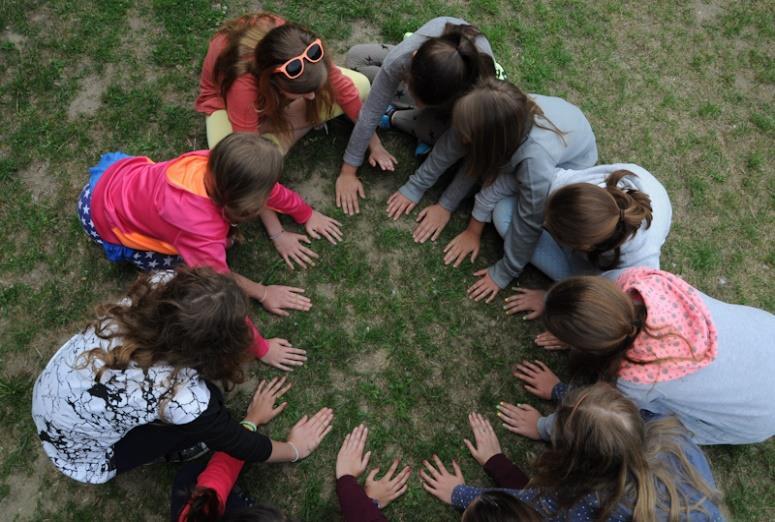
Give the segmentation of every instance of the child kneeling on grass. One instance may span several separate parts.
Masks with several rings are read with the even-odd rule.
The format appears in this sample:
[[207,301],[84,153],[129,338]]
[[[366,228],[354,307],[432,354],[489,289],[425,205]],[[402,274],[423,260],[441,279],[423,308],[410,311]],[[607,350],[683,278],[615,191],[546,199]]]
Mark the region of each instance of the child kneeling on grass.
[[[314,237],[318,234],[338,234],[338,223],[315,211],[296,193],[277,183],[282,167],[282,156],[274,144],[254,134],[231,134],[212,151],[194,151],[165,162],[155,163],[147,157],[131,157],[121,153],[105,154],[97,166],[92,168],[90,180],[79,196],[78,212],[81,223],[90,238],[102,247],[107,258],[114,262],[128,261],[145,270],[169,268],[181,262],[191,266],[207,266],[227,274],[226,251],[237,225],[255,220],[264,208],[269,207],[290,215]],[[234,273],[235,282],[250,296],[258,300],[268,312],[288,316],[286,309],[309,311],[311,300],[301,294],[303,289],[276,285],[266,286]],[[257,331],[254,352],[263,362],[285,370],[306,360],[304,350],[295,349],[284,339],[264,340]],[[276,236],[285,233],[281,230],[269,232]]]
[[[216,452],[206,465],[201,462],[192,462],[185,465],[179,470],[174,481],[171,502],[171,520],[179,522],[199,522],[223,520],[232,520],[266,522],[285,522],[289,519],[276,509],[266,505],[259,505],[248,495],[235,485],[245,462],[223,452]],[[270,381],[260,381],[242,427],[252,431],[254,427],[266,424],[285,409],[287,402],[275,406],[275,402],[290,388],[290,384],[285,386],[285,378],[275,378]],[[317,447],[330,430],[330,421],[326,409],[311,418],[303,417],[291,430],[288,439],[299,451],[298,456],[294,454],[293,462],[306,456]]]
[[188,457],[207,450],[221,451],[244,461],[288,462],[307,457],[330,428],[333,417],[332,409],[324,408],[310,419],[304,418],[292,429],[287,442],[274,441],[255,431],[255,425],[264,421],[266,407],[261,386],[242,423],[231,418],[216,382],[220,381],[227,389],[245,379],[242,366],[254,337],[246,320],[249,301],[231,277],[206,268],[182,269],[175,273],[143,274],[130,290],[127,300],[99,307],[97,320],[59,349],[36,380],[32,400],[32,414],[44,451],[63,474],[85,483],[103,483],[135,467],[183,452]]
[[[701,450],[689,438],[685,429],[675,418],[655,415],[638,409],[636,405],[607,383],[599,383],[592,386],[575,390],[565,397],[557,413],[557,426],[548,449],[536,459],[534,476],[528,480],[502,453],[498,439],[489,422],[477,414],[472,414],[470,420],[476,444],[465,441],[474,457],[506,492],[528,505],[539,515],[508,520],[539,520],[585,522],[590,520],[615,522],[664,520],[677,521],[723,521],[718,505],[720,500],[708,461]],[[453,462],[453,473],[448,472],[438,457],[434,456],[435,466],[426,461],[420,474],[426,490],[441,500],[458,508],[468,510],[488,501],[481,496],[491,490],[466,485],[459,467]]]
[[[642,409],[661,415],[675,414],[698,444],[743,444],[764,441],[775,434],[775,404],[772,400],[772,377],[775,372],[775,357],[771,349],[775,338],[775,316],[763,310],[721,302],[700,292],[674,274],[649,268],[633,268],[623,272],[615,283],[601,276],[584,276],[566,279],[535,299],[532,313],[543,318],[547,331],[542,336],[541,343],[550,347],[570,347],[574,382],[603,380],[612,382]],[[514,375],[524,381],[528,391],[544,399],[554,398],[565,387],[543,363],[522,362]],[[533,408],[519,409],[511,407],[514,431],[535,438],[550,439],[552,430],[552,417],[543,417]]]

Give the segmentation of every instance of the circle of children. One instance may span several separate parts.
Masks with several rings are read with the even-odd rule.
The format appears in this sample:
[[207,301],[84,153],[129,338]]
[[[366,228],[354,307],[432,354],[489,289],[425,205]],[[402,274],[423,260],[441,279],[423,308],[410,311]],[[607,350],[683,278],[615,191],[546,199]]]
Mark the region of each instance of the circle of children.
[[[376,128],[392,128],[415,135],[424,163],[387,201],[387,215],[394,220],[409,214],[442,173],[458,164],[460,169],[437,203],[420,210],[413,236],[418,243],[437,239],[462,199],[476,190],[470,225],[444,248],[443,263],[456,266],[478,255],[482,228],[491,221],[504,241],[504,257],[477,275],[467,297],[490,302],[530,263],[557,282],[547,291],[523,289],[505,299],[505,314],[544,320],[545,330],[535,342],[547,350],[569,349],[574,385],[563,384],[544,363],[524,361],[512,370],[530,394],[557,403],[556,412],[545,417],[529,405],[500,402],[497,416],[508,432],[549,442],[527,476],[503,454],[490,421],[476,412],[468,417],[473,436],[461,441],[497,484],[497,489],[466,485],[456,461],[449,468],[435,455],[424,461],[418,477],[429,494],[463,511],[463,520],[719,520],[720,500],[708,461],[698,445],[756,443],[775,434],[775,409],[770,378],[775,372],[775,317],[765,311],[715,300],[660,267],[660,251],[671,226],[671,205],[664,187],[648,170],[635,164],[598,165],[594,130],[580,109],[561,98],[526,93],[504,79],[485,35],[463,20],[443,17],[429,21],[397,45],[361,44],[348,51],[345,68],[335,66],[321,37],[276,15],[258,12],[229,21],[213,36],[204,60],[196,109],[205,115],[209,148],[160,162],[116,152],[103,155],[78,199],[78,215],[86,232],[112,262],[132,262],[144,272],[121,302],[101,305],[94,322],[59,349],[35,382],[32,415],[45,452],[59,471],[80,482],[103,483],[135,467],[153,462],[190,460],[214,450],[207,465],[192,460],[177,473],[172,496],[172,520],[290,520],[275,508],[260,505],[234,485],[245,462],[296,462],[310,457],[332,428],[334,412],[325,407],[298,420],[284,440],[272,440],[257,430],[286,408],[280,397],[292,386],[284,377],[260,382],[242,421],[230,417],[221,389],[243,381],[245,360],[254,358],[284,371],[306,363],[305,351],[280,338],[264,339],[248,317],[250,297],[274,315],[311,309],[302,288],[260,284],[229,270],[225,257],[237,224],[261,219],[274,246],[290,268],[315,264],[309,237],[337,243],[342,237],[341,223],[311,208],[297,193],[279,183],[285,153],[309,130],[343,113],[355,123],[336,185],[336,203],[348,217],[357,214],[365,191],[356,173],[363,161],[392,172],[397,160],[381,145]],[[381,510],[405,492],[413,471],[395,461],[382,479],[372,470],[361,487],[357,480],[368,467],[367,426],[359,425],[344,438],[336,464],[336,489],[345,521],[387,520]],[[305,228],[306,236],[284,230],[277,214],[288,214]]]

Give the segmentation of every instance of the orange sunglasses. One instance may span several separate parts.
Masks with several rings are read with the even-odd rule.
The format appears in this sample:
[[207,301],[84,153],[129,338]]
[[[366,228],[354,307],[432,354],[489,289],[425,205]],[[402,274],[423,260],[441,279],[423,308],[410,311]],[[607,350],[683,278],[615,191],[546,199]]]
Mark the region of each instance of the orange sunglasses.
[[301,55],[292,58],[274,69],[274,73],[282,73],[289,79],[293,80],[301,76],[304,70],[304,61],[311,63],[316,63],[323,59],[324,53],[321,40],[322,39],[318,38],[309,44]]

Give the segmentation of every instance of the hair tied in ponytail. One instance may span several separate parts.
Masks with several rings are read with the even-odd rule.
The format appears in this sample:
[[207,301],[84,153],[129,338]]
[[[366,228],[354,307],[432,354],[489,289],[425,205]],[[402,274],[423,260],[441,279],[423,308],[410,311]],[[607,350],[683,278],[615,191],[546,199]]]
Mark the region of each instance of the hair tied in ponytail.
[[620,222],[624,222],[625,218],[625,209],[620,207],[619,210],[619,218]]

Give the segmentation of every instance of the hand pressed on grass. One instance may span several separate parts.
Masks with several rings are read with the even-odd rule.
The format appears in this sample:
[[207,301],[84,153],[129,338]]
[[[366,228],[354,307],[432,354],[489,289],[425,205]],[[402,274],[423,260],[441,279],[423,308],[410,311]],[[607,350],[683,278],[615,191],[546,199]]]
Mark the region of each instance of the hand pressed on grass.
[[[394,171],[398,162],[394,156],[386,150],[377,137],[376,141],[372,139],[369,146],[368,164],[373,167],[378,167],[383,171]],[[375,132],[375,137],[377,136]]]
[[450,241],[444,249],[444,265],[452,264],[456,269],[460,266],[466,257],[470,255],[470,261],[473,263],[479,255],[481,239],[479,234],[471,230],[466,229]]
[[291,287],[280,285],[270,285],[265,287],[264,294],[257,299],[268,312],[281,316],[287,316],[290,314],[285,309],[304,311],[308,311],[312,305],[310,298],[300,294],[304,292],[303,288]]
[[527,391],[540,398],[547,400],[551,399],[553,387],[561,380],[542,362],[537,360],[532,362],[524,361],[515,366],[512,375],[520,380],[524,382],[524,387]]
[[513,405],[509,403],[501,402],[498,406],[498,415],[503,422],[503,426],[508,430],[514,433],[536,440],[540,440],[540,435],[538,431],[538,421],[541,416],[540,412],[531,406],[524,404]]
[[400,472],[396,474],[400,461],[399,459],[395,459],[392,463],[389,469],[381,479],[377,480],[376,476],[380,468],[375,468],[371,470],[366,480],[364,489],[368,497],[376,501],[379,508],[383,509],[391,502],[405,493],[408,488],[408,481],[411,475],[411,470],[409,466],[405,466]]
[[558,338],[548,331],[544,331],[536,336],[535,343],[546,350],[551,351],[566,350],[570,348],[568,344],[558,339]]
[[447,504],[451,504],[453,491],[457,486],[465,484],[461,469],[454,459],[452,462],[453,473],[449,472],[437,455],[433,454],[433,459],[436,467],[426,460],[422,462],[426,469],[420,470],[420,476],[423,481],[423,488],[427,491]]
[[413,232],[413,238],[416,243],[423,243],[429,239],[435,242],[451,218],[451,213],[439,204],[435,204],[425,208],[418,215],[416,221],[418,224]]
[[488,420],[478,413],[474,412],[469,415],[469,423],[473,432],[476,445],[475,447],[469,439],[464,439],[464,442],[473,456],[480,465],[484,466],[490,458],[502,452],[501,446],[492,426]]
[[546,291],[542,290],[534,289],[514,288],[515,294],[505,299],[505,304],[504,309],[509,316],[521,312],[528,312],[523,318],[527,320],[532,320],[540,317],[543,313],[545,305],[545,301]]
[[[331,244],[336,245],[338,241],[342,240],[343,236],[340,227],[343,225],[338,221],[314,210],[311,216],[304,226],[307,233],[314,239],[319,239],[324,236]],[[310,250],[310,252],[315,253]]]
[[387,201],[387,211],[388,217],[394,220],[398,220],[403,215],[408,215],[417,205],[397,191],[391,195]]
[[467,292],[468,297],[479,303],[483,298],[486,303],[491,303],[501,289],[494,281],[489,274],[489,269],[483,269],[474,273],[474,275],[481,278],[469,288]]
[[289,268],[293,271],[294,267],[293,262],[297,263],[301,268],[305,269],[309,266],[315,266],[314,260],[320,256],[309,248],[303,245],[302,242],[309,244],[312,243],[308,236],[287,231],[283,231],[272,239],[276,249]]
[[306,351],[302,349],[294,348],[289,341],[279,338],[272,338],[267,341],[269,345],[269,350],[261,359],[262,362],[270,366],[289,372],[293,370],[292,366],[301,366],[307,361]]
[[364,186],[356,174],[356,168],[345,164],[342,168],[342,171],[336,181],[336,203],[337,207],[342,209],[346,215],[351,216],[360,212],[359,205],[359,197],[365,199]]
[[336,468],[336,479],[348,475],[358,478],[365,470],[368,464],[372,452],[363,453],[368,435],[368,429],[363,423],[352,430],[352,432],[347,434],[337,455]]
[[304,416],[292,427],[287,439],[288,443],[292,444],[299,450],[299,459],[303,459],[310,455],[319,446],[323,439],[332,429],[331,425],[334,417],[332,408],[323,408],[311,417]]
[[286,408],[288,403],[284,402],[275,408],[274,403],[287,392],[293,384],[289,383],[286,386],[286,377],[275,377],[270,381],[262,380],[258,385],[245,416],[245,420],[249,421],[258,426],[266,424],[279,414]]

